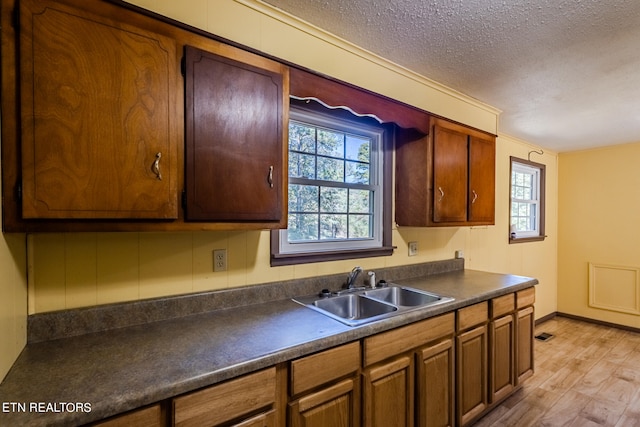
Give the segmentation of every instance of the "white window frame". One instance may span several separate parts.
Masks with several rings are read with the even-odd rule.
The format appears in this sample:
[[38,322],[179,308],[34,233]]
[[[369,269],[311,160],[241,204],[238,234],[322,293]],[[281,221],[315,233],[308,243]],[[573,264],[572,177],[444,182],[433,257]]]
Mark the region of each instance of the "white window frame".
[[384,165],[381,153],[383,145],[383,131],[370,128],[366,126],[361,126],[353,122],[315,112],[292,108],[290,112],[290,120],[303,123],[308,125],[366,137],[371,140],[370,157],[370,181],[369,185],[359,184],[337,184],[331,181],[313,180],[302,178],[289,178],[289,184],[316,185],[321,186],[326,184],[340,188],[366,189],[372,191],[372,238],[345,239],[308,242],[289,242],[287,230],[280,230],[279,247],[280,254],[296,254],[330,252],[379,248],[383,247],[383,217]]
[[[511,243],[536,240],[543,240],[546,236],[544,235],[545,183],[545,165],[513,157],[511,157],[510,180],[510,200],[509,207],[510,211],[509,216],[510,221],[509,238]],[[515,198],[514,191],[514,175],[516,173],[528,175],[532,178],[530,198]],[[525,230],[519,229],[515,224],[517,220],[513,215],[514,207],[514,203],[530,205],[528,219],[529,227]],[[522,218],[521,215],[516,218]]]

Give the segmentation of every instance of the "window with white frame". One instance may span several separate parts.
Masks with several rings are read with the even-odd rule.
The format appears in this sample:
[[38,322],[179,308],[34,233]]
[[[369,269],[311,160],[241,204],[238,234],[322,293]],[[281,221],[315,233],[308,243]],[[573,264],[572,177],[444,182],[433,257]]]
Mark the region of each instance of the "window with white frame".
[[511,201],[510,218],[510,242],[538,240],[544,239],[544,222],[545,166],[537,163],[511,157],[511,172],[510,197]]
[[286,230],[279,230],[277,238],[277,248],[272,243],[272,265],[280,265],[300,262],[311,262],[307,256],[305,261],[296,260],[296,256],[319,255],[314,261],[320,260],[354,258],[354,252],[363,251],[363,256],[371,256],[370,251],[385,248],[385,209],[385,182],[389,183],[390,177],[385,177],[385,128],[370,118],[364,119],[348,114],[313,109],[297,108],[293,106],[290,111],[288,152],[289,162],[288,203],[288,225]]

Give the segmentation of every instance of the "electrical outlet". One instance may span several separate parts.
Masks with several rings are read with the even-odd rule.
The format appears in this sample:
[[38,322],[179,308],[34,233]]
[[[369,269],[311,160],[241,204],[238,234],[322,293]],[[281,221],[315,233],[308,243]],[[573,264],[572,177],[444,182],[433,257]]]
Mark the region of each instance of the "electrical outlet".
[[227,249],[219,249],[213,251],[214,269],[213,267],[214,272],[219,272],[227,270]]
[[412,242],[409,242],[408,247],[408,256],[413,256],[417,255],[418,251],[418,242],[414,242],[416,241]]
[[462,250],[456,250],[455,253],[455,258],[458,259],[464,258],[464,251]]

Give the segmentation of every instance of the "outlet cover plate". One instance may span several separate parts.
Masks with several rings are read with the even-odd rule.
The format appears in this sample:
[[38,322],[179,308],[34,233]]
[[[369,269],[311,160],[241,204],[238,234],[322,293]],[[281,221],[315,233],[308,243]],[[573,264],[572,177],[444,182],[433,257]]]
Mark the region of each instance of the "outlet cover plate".
[[418,251],[418,242],[414,242],[416,241],[412,242],[409,242],[408,247],[408,256],[413,256],[417,255]]
[[213,267],[214,272],[219,272],[227,270],[227,253],[226,249],[219,249],[213,251],[213,263],[214,269]]

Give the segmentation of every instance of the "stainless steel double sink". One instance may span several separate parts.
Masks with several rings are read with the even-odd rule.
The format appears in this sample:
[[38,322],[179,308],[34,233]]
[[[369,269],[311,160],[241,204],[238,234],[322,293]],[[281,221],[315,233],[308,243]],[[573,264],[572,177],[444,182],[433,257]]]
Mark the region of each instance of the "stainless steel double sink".
[[450,297],[442,296],[413,288],[395,285],[390,285],[385,287],[372,289],[359,288],[355,290],[343,290],[339,292],[294,298],[292,300],[350,326],[355,326],[383,319],[404,313],[409,311],[441,304],[455,300]]

